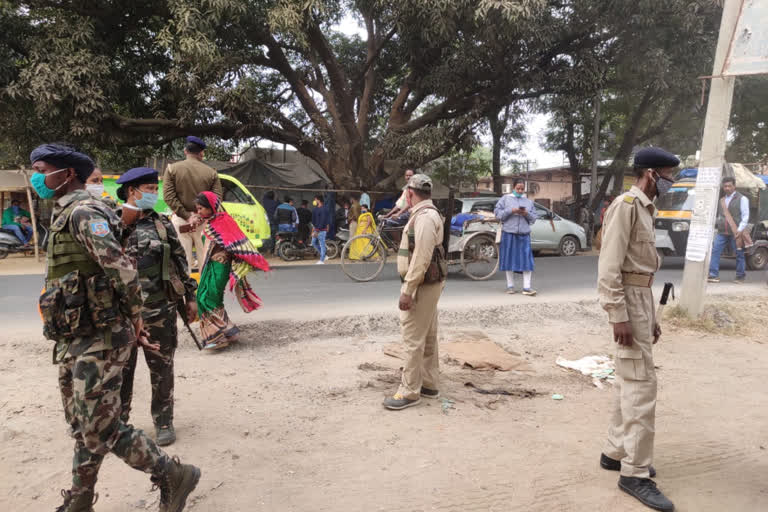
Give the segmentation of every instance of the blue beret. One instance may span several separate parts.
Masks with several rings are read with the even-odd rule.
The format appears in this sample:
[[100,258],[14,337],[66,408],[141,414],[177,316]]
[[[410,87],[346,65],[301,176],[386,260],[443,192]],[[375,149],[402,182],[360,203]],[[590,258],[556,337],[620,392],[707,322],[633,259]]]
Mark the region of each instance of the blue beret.
[[199,146],[203,149],[207,148],[206,147],[206,143],[201,139],[195,136],[187,136],[186,138],[186,142],[195,144]]
[[116,184],[137,184],[158,183],[158,171],[152,168],[146,167],[139,167],[130,169],[117,179]]
[[73,168],[82,182],[86,181],[93,171],[95,165],[91,158],[85,154],[77,151],[73,147],[62,144],[44,144],[35,148],[30,155],[30,160],[32,164],[39,161],[45,162],[58,168]]
[[635,154],[634,163],[634,167],[643,168],[654,168],[675,167],[680,164],[680,159],[674,155],[660,148],[650,147],[641,149]]

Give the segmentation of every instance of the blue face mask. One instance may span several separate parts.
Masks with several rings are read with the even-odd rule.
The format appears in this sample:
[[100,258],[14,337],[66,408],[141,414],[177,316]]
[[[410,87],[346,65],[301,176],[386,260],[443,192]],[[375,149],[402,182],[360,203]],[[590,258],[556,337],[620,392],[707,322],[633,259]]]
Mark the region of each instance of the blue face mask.
[[12,211],[15,215],[19,215],[18,214],[20,210],[20,207],[17,205],[12,205]]
[[158,194],[146,192],[142,191],[142,197],[136,200],[136,205],[139,209],[144,210],[149,210],[153,209],[158,200]]
[[45,183],[46,176],[49,176],[69,169],[64,169],[59,169],[46,175],[46,174],[38,172],[33,173],[30,179],[30,183],[40,198],[45,199],[50,199],[54,197],[56,191],[65,185],[68,182],[64,182],[55,189],[50,189]]
[[513,191],[512,193],[515,197],[519,198],[522,197],[522,194],[516,191]]

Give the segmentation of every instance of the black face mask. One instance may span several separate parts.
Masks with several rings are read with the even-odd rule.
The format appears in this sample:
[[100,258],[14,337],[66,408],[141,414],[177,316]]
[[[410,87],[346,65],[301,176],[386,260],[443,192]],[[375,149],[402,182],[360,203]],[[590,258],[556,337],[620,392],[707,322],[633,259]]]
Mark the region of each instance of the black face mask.
[[671,180],[656,173],[655,172],[656,176],[655,184],[657,191],[657,197],[664,195],[673,186],[674,182]]

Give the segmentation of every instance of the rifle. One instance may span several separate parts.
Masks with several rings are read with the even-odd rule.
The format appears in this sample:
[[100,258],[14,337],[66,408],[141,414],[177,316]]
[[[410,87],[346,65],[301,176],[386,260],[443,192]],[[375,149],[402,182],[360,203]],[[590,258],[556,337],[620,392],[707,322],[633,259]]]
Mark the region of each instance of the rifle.
[[183,298],[177,301],[177,310],[184,324],[196,345],[201,352],[204,348],[194,332],[188,320],[186,312],[186,304]]
[[675,299],[674,292],[674,287],[672,283],[666,282],[663,290],[659,305],[656,312],[656,321],[660,326],[663,311],[668,301],[670,293],[671,292],[673,300]]

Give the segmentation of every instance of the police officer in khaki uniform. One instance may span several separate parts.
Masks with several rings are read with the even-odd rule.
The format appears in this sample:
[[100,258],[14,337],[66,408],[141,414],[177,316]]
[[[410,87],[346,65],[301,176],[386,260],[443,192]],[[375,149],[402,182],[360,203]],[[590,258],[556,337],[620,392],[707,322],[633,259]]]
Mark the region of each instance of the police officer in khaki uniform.
[[633,163],[637,180],[630,191],[616,198],[605,213],[602,243],[598,267],[598,289],[600,304],[607,311],[617,345],[616,366],[617,380],[607,441],[599,463],[603,469],[620,471],[619,487],[649,507],[665,512],[674,510],[674,504],[658,490],[654,481],[655,471],[652,466],[657,388],[652,349],[662,333],[656,321],[651,287],[659,262],[655,246],[654,218],[656,209],[652,202],[654,198],[665,193],[672,185],[679,159],[672,154],[657,148],[646,148],[637,152]]
[[406,359],[402,374],[401,384],[396,394],[383,402],[384,407],[391,410],[398,410],[417,405],[421,397],[434,398],[439,397],[439,371],[437,338],[438,330],[438,302],[443,289],[447,271],[443,249],[443,218],[431,201],[432,183],[428,176],[416,173],[407,183],[406,201],[412,215],[404,228],[397,260],[399,273],[403,282],[399,302],[402,337],[406,350]]
[[202,191],[212,191],[222,200],[222,186],[217,171],[202,162],[206,145],[202,139],[194,136],[187,136],[184,151],[186,159],[169,165],[163,179],[163,198],[167,205],[173,212],[171,220],[179,235],[179,239],[185,251],[188,263],[190,269],[199,268],[193,256],[192,247],[194,245],[199,265],[202,265],[203,247],[202,236],[203,224],[196,214],[195,200]]

